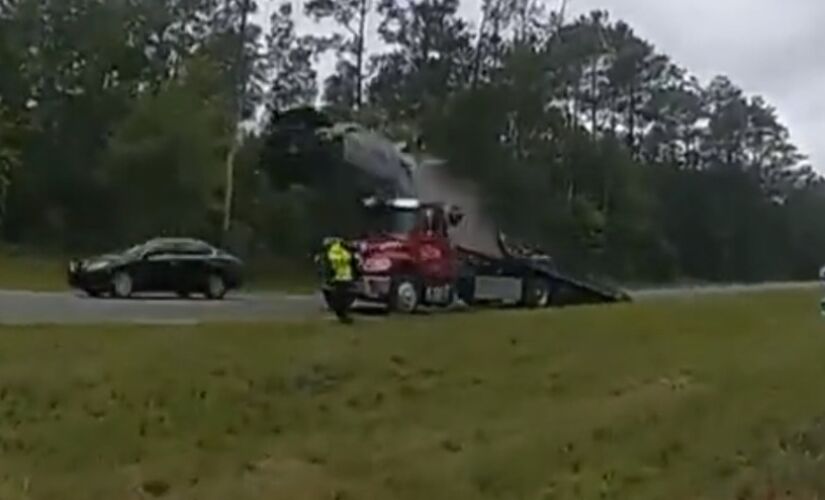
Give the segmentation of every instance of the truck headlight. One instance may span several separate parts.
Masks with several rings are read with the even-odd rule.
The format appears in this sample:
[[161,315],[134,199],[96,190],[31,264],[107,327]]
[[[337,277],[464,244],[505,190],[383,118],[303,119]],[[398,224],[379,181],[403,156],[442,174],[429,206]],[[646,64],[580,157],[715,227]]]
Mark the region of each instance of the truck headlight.
[[374,257],[366,260],[363,266],[363,271],[371,273],[376,273],[385,272],[390,270],[392,266],[392,262],[389,258],[383,257]]

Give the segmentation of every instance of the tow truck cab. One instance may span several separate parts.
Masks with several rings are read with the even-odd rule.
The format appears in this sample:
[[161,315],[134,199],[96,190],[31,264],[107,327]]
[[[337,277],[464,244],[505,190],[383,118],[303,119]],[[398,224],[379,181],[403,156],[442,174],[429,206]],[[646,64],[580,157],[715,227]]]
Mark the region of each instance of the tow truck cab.
[[369,211],[369,228],[368,235],[354,244],[358,254],[359,268],[359,279],[356,286],[356,295],[362,300],[385,303],[393,309],[403,312],[412,312],[421,305],[448,306],[454,302],[460,270],[460,260],[457,249],[450,242],[449,227],[460,222],[460,212],[440,204],[426,204],[414,199],[395,199],[380,201],[373,198],[364,202]]
[[387,304],[392,310],[409,313],[421,306],[449,307],[458,299],[469,305],[489,302],[510,303],[530,307],[545,307],[551,304],[556,285],[555,281],[547,274],[553,268],[550,259],[543,255],[495,257],[455,245],[450,239],[450,231],[462,222],[464,215],[457,207],[436,203],[423,203],[415,199],[399,199],[381,200],[371,199],[364,202],[370,210],[370,228],[366,237],[355,242],[359,265],[356,293],[359,300]]

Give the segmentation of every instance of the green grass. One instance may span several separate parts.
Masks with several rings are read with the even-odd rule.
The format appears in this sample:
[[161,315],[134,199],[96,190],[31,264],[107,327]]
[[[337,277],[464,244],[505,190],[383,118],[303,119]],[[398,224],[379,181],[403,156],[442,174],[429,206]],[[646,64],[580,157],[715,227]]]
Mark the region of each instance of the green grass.
[[352,329],[327,321],[249,326],[33,328],[0,328],[0,499],[150,498],[199,499],[599,499],[768,499],[772,487],[799,499],[825,495],[820,455],[825,439],[816,417],[825,414],[825,325],[812,292],[642,303],[629,306],[573,309],[543,313],[501,312],[362,321]]
[[246,288],[253,291],[267,291],[276,290],[294,293],[311,293],[317,290],[318,286],[317,277],[311,266],[311,262],[302,262],[296,263],[278,259],[256,261],[249,264],[246,271],[249,281]]
[[54,291],[66,288],[66,268],[68,259],[43,255],[13,251],[6,248],[0,248],[0,289],[11,289],[37,291]]

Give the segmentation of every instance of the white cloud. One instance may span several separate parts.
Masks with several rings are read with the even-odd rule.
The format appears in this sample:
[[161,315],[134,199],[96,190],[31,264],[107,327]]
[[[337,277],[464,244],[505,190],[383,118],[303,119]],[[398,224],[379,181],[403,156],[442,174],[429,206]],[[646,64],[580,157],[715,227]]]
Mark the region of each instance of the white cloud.
[[820,139],[825,133],[825,58],[825,32],[820,28],[825,19],[825,2],[816,0],[572,0],[575,13],[581,13],[596,8],[609,10],[613,18],[626,20],[641,35],[704,81],[718,74],[726,74],[747,92],[762,95],[777,108],[781,118],[790,129],[795,141],[821,172],[825,172],[825,143]]

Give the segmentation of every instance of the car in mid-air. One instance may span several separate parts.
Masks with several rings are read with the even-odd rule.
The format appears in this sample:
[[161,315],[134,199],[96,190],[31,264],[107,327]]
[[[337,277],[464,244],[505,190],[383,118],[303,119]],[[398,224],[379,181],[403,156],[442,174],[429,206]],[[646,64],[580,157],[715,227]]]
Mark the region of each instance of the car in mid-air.
[[137,293],[150,292],[172,292],[185,299],[194,294],[204,294],[208,299],[221,300],[230,291],[242,286],[243,264],[240,259],[201,240],[184,238],[159,238],[142,243],[125,251],[69,262],[68,279],[70,287],[83,291],[92,297],[111,296],[118,298],[128,298]]

